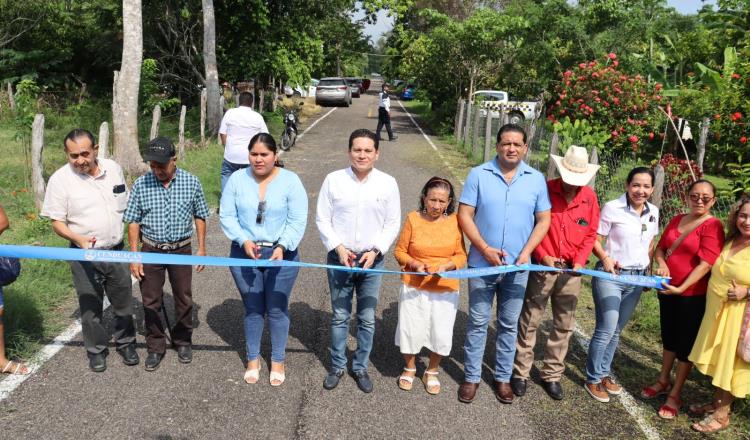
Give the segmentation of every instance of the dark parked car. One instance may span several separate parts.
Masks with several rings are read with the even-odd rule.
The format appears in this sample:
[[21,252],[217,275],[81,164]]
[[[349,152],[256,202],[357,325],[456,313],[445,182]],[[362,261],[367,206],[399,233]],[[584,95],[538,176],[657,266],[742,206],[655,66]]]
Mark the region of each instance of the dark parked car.
[[351,88],[351,93],[352,97],[359,98],[362,92],[361,88],[362,86],[362,80],[358,78],[352,77],[346,77],[345,79],[350,86]]

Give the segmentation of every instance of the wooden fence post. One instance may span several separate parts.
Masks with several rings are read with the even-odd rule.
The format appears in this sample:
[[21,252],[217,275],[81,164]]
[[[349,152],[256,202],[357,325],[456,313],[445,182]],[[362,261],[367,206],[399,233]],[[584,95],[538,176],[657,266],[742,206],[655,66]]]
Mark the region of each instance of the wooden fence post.
[[15,112],[16,106],[16,105],[14,97],[12,85],[9,81],[7,84],[7,89],[9,101],[10,110]]
[[454,136],[457,142],[462,138],[462,127],[466,102],[465,100],[459,98],[458,103],[457,119],[456,119],[455,123]]
[[704,117],[700,124],[700,135],[699,140],[697,146],[697,164],[701,172],[705,171],[703,166],[705,157],[706,145],[708,136],[708,132],[710,125],[710,120],[708,117]]
[[158,137],[161,117],[161,109],[159,104],[155,104],[152,114],[152,121],[149,140],[151,140]]
[[551,155],[557,155],[559,150],[559,137],[557,132],[555,132],[552,137],[550,145],[550,152],[549,150],[550,158],[548,163],[547,174],[547,178],[548,180],[552,179],[556,177],[556,168],[555,164],[553,160],[551,160]]
[[665,182],[665,170],[661,165],[657,165],[654,169],[655,177],[655,182],[653,192],[651,198],[652,203],[659,208],[661,208],[663,195],[663,191]]
[[493,144],[492,127],[492,112],[488,110],[487,113],[485,129],[485,140],[484,147],[483,160],[486,162],[490,160],[492,156],[493,148],[494,142]]
[[206,120],[207,92],[204,87],[201,92],[200,101],[200,133],[201,145],[205,147],[205,130]]
[[479,147],[479,139],[481,115],[481,109],[478,105],[475,109],[474,118],[474,122],[472,138],[471,145],[471,154],[473,159],[478,153]]
[[43,204],[45,192],[45,184],[43,176],[43,161],[44,131],[45,119],[43,114],[36,114],[32,126],[31,153],[31,162],[32,186],[36,208],[41,210]]
[[[596,147],[594,147],[591,152],[590,159],[590,163],[596,165],[598,165],[599,161],[598,154]],[[596,173],[592,178],[588,185],[590,188],[594,189],[595,187]]]
[[104,121],[100,126],[99,131],[98,143],[99,141],[99,156],[103,158],[108,158],[110,157],[108,149],[109,139],[109,131],[108,122]]
[[463,132],[463,143],[464,145],[468,144],[469,140],[472,115],[472,103],[468,101],[466,112],[466,121],[464,125]]
[[185,133],[184,135],[185,128],[186,110],[186,106],[182,104],[181,109],[178,130],[178,158],[181,159],[184,157],[185,143]]

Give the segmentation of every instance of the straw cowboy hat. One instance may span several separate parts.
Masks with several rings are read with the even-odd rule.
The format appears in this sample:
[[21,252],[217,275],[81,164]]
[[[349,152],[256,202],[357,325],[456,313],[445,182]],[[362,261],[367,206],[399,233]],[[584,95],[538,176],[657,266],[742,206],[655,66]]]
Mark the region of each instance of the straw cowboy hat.
[[590,164],[588,153],[584,147],[572,145],[568,148],[564,157],[554,155],[550,155],[553,160],[562,179],[565,183],[575,186],[585,186],[590,182],[600,167],[599,165]]

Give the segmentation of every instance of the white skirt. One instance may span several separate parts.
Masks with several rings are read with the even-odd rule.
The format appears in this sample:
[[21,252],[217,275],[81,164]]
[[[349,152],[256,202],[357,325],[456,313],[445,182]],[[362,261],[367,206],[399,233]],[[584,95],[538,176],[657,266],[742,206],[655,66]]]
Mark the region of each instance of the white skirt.
[[395,337],[395,343],[403,354],[418,354],[423,347],[442,356],[448,356],[451,352],[453,329],[458,306],[459,296],[459,291],[434,293],[402,284],[399,301],[399,309],[398,322]]

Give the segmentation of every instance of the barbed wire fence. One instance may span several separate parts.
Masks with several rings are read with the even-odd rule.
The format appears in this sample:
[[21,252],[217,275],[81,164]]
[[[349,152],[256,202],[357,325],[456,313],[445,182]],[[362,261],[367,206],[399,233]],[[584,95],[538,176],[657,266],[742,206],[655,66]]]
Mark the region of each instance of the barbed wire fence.
[[[499,113],[486,110],[463,100],[459,100],[454,130],[454,135],[460,148],[477,164],[491,159],[495,153],[496,136],[500,127],[509,121],[508,114],[501,109]],[[655,168],[658,161],[635,153],[595,151],[597,162],[601,167],[595,178],[593,186],[601,204],[619,197],[625,192],[627,175],[631,169],[640,166]],[[529,151],[525,160],[529,165],[543,173],[549,178],[557,177],[556,169],[550,161],[550,150],[555,141],[555,134],[544,121],[544,116],[542,111],[537,120],[525,120],[521,122],[528,135]],[[656,201],[660,209],[660,225],[663,229],[675,215],[687,212],[687,192],[691,179],[682,179],[662,169],[663,183],[660,189],[655,190],[661,195]],[[734,202],[730,194],[719,191],[712,209],[713,216],[725,220]],[[587,148],[592,155],[591,149]]]

